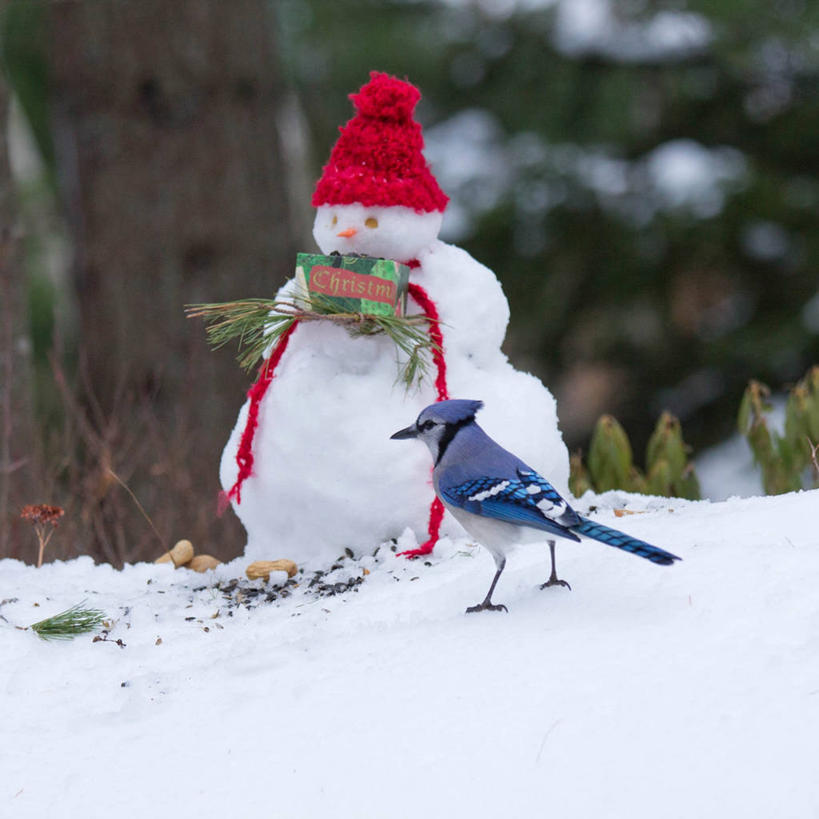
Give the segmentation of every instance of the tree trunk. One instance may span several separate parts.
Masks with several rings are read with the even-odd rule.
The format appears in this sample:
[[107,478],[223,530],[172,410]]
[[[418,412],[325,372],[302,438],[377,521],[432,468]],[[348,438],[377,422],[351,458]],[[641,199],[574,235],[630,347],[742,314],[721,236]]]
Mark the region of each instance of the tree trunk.
[[[9,95],[6,85],[0,76],[0,558],[25,555],[25,539],[33,536],[19,518],[20,508],[27,503],[35,503],[42,500],[33,496],[36,484],[36,462],[33,442],[30,343],[28,334],[25,283],[22,271],[22,248],[15,196],[9,161],[8,129]],[[0,19],[5,10],[5,3],[0,2]]]
[[201,323],[185,320],[185,304],[272,294],[293,266],[295,245],[277,122],[283,99],[268,0],[141,0],[131,3],[67,2],[49,4],[56,153],[59,177],[76,249],[75,279],[80,315],[81,361],[87,375],[85,443],[97,473],[88,490],[101,509],[94,526],[111,560],[145,558],[160,547],[112,471],[134,491],[166,543],[187,536],[198,549],[226,557],[239,551],[244,539],[233,517],[215,521],[219,457],[250,380],[237,366],[230,351],[210,351]]

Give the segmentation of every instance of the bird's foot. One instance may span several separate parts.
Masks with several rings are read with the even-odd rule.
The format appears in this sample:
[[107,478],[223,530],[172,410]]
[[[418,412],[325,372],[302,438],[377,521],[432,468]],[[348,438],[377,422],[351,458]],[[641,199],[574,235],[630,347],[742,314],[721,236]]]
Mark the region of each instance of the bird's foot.
[[555,576],[553,576],[539,587],[541,590],[551,586],[562,586],[567,588],[571,590],[570,584],[565,580],[559,579]]
[[486,600],[479,604],[466,608],[466,613],[473,613],[483,611],[498,611],[509,612],[506,606],[502,604],[494,604],[487,600]]

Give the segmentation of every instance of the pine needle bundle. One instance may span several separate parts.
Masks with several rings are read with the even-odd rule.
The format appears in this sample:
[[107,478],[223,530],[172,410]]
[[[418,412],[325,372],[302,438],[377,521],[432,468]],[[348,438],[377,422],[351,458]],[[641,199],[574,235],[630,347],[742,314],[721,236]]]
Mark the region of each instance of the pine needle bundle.
[[253,298],[230,302],[195,304],[186,306],[186,312],[189,318],[204,318],[208,341],[216,350],[236,340],[240,348],[236,359],[242,368],[249,371],[255,367],[269,347],[291,326],[295,319],[289,315],[279,314],[277,310],[280,303],[270,299]]
[[309,301],[299,298],[289,301],[256,298],[229,302],[187,305],[186,312],[189,318],[204,318],[209,342],[216,350],[236,340],[239,345],[238,362],[244,370],[253,370],[267,352],[294,322],[327,321],[344,326],[353,336],[386,334],[407,359],[399,368],[399,377],[408,388],[425,377],[429,366],[428,355],[438,347],[430,337],[425,325],[432,321],[425,315],[395,316],[343,311],[336,302],[311,292]]
[[30,628],[38,634],[43,640],[67,640],[95,630],[101,626],[105,616],[103,612],[99,610],[85,607],[85,600],[60,613],[31,625]]

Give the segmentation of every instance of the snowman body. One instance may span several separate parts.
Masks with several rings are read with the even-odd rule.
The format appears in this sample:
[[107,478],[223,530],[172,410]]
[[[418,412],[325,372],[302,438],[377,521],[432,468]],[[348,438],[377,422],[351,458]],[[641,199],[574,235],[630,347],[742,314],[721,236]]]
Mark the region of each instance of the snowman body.
[[[407,389],[398,377],[400,361],[394,344],[384,336],[355,337],[331,322],[310,322],[297,326],[259,407],[258,422],[253,442],[253,469],[232,504],[247,532],[246,558],[257,559],[286,556],[304,563],[332,561],[349,548],[359,555],[412,527],[420,542],[426,535],[433,493],[429,455],[424,446],[397,447],[390,434],[412,422],[419,412],[436,399],[434,366],[420,386]],[[559,492],[567,492],[568,455],[557,425],[555,399],[536,377],[515,370],[500,349],[509,319],[508,305],[496,276],[464,251],[437,239],[442,213],[419,213],[402,206],[372,207],[356,204],[318,207],[313,233],[323,253],[356,253],[414,263],[410,279],[425,290],[439,310],[449,397],[480,399],[486,403],[481,422],[489,434],[554,483]],[[227,492],[238,476],[236,457],[250,407],[245,403],[221,458],[220,479]],[[447,513],[441,534],[463,534],[459,524]],[[279,299],[294,297],[293,279],[280,290]],[[410,299],[409,313],[420,312]]]

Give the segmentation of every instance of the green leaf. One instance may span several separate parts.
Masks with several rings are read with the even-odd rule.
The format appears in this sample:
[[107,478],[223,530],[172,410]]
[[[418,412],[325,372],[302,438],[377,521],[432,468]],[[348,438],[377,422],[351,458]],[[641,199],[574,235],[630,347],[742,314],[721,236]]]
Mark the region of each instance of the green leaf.
[[602,415],[595,428],[590,447],[588,464],[593,483],[598,492],[604,492],[610,489],[627,489],[630,483],[633,464],[631,446],[625,431],[616,419],[609,415]]
[[819,366],[813,366],[805,377],[802,382],[805,386],[808,392],[806,412],[806,419],[807,433],[813,442],[819,441]]
[[569,486],[570,490],[575,497],[579,498],[587,491],[592,488],[591,481],[588,472],[583,463],[582,456],[580,453],[575,453],[570,456],[570,469]]
[[692,464],[689,464],[684,470],[679,483],[678,483],[674,494],[676,496],[691,500],[698,500],[701,496],[701,492],[699,482]]
[[646,462],[647,474],[651,474],[655,467],[661,460],[664,464],[663,469],[668,471],[668,493],[672,484],[680,479],[687,462],[687,448],[683,442],[681,426],[679,420],[669,412],[664,410],[647,445]]
[[751,402],[750,388],[746,388],[742,397],[738,414],[737,423],[738,430],[743,436],[747,436],[750,430]]
[[626,484],[623,488],[630,492],[646,494],[647,488],[646,478],[637,466],[632,465],[627,479]]
[[785,418],[785,437],[780,442],[780,448],[783,458],[790,471],[801,473],[810,461],[810,439],[809,406],[810,398],[808,390],[804,384],[800,382],[791,391],[787,400]]
[[663,458],[658,458],[653,462],[652,466],[647,475],[647,492],[650,494],[668,497],[673,495],[672,488],[672,470],[671,466],[667,460]]

